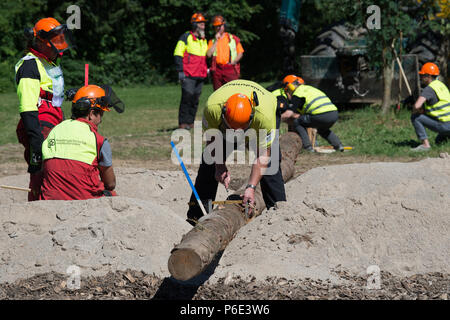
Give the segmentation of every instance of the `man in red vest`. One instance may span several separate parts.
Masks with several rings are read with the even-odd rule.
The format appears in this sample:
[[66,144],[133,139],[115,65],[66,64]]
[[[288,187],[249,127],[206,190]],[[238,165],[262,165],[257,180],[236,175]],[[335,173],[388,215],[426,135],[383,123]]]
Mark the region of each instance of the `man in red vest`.
[[178,73],[178,78],[181,84],[182,92],[178,116],[179,128],[185,129],[189,129],[193,128],[196,114],[198,108],[199,98],[201,94],[204,81],[207,76],[207,65],[206,60],[207,42],[205,36],[205,22],[207,21],[202,13],[197,12],[193,14],[191,18],[192,30],[187,32],[180,36],[174,51],[175,68]]
[[213,18],[212,22],[216,32],[215,39],[209,41],[208,46],[208,50],[206,54],[208,58],[212,57],[212,61],[210,70],[212,73],[213,87],[215,91],[224,84],[233,80],[239,79],[240,75],[240,66],[239,62],[243,56],[244,50],[238,37],[227,32],[225,32],[226,22],[222,16],[218,15]]
[[37,22],[33,28],[28,28],[24,31],[27,38],[27,54],[18,61],[15,67],[17,91],[19,106],[20,120],[16,130],[18,141],[25,146],[24,156],[27,163],[30,176],[30,186],[31,191],[28,195],[28,201],[38,200],[42,178],[41,169],[42,161],[41,146],[43,141],[53,127],[61,122],[64,118],[61,106],[64,96],[64,80],[60,62],[63,52],[71,47],[71,34],[66,25],[61,25],[55,18],[43,18]]
[[97,132],[97,127],[101,123],[103,114],[113,108],[120,113],[124,111],[124,105],[109,86],[88,85],[80,88],[74,96],[74,91],[68,94],[68,98],[72,100],[72,119],[66,120],[54,127],[42,145],[43,162],[43,179],[40,196],[40,200],[80,200],[115,195],[114,189],[116,184],[115,174],[112,165],[112,154],[109,142]]

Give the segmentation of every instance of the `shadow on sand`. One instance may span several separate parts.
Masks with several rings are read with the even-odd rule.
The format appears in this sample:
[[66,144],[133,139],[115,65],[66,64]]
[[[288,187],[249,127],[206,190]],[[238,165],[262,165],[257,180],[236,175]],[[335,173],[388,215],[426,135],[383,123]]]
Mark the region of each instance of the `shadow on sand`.
[[185,281],[181,281],[176,279],[172,277],[166,277],[163,281],[155,294],[151,300],[190,300],[194,297],[197,292],[198,288],[202,285],[213,275],[223,253],[221,250],[216,256],[209,266],[199,275],[189,280]]

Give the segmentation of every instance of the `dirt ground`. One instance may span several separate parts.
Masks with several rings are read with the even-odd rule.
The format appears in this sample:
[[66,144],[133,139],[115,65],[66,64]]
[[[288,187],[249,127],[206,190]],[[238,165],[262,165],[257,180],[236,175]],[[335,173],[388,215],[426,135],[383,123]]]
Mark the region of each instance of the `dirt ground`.
[[[169,277],[133,270],[119,270],[99,276],[82,276],[80,289],[72,290],[68,288],[68,275],[56,272],[37,273],[31,277],[0,283],[0,299],[146,299],[164,300],[169,299],[184,299],[203,300],[207,299],[234,300],[244,299],[253,300],[276,300],[363,299],[398,300],[409,299],[427,300],[432,299],[447,300],[450,293],[450,272],[434,272],[415,274],[408,276],[397,275],[381,270],[381,289],[368,289],[368,279],[366,275],[341,269],[332,270],[334,275],[341,282],[307,278],[295,280],[277,276],[270,276],[263,280],[254,278],[235,276],[225,276],[213,281],[208,280],[221,259],[221,254],[201,280],[181,282]],[[393,162],[390,158],[355,156],[349,154],[302,154],[297,159],[295,178],[314,168],[333,165],[380,162]],[[0,178],[24,174],[26,170],[21,154],[21,146],[15,145],[2,146],[0,154]],[[180,172],[180,168],[169,161],[155,161],[121,160],[114,160],[114,165],[124,175],[132,175],[137,173],[134,168]],[[245,167],[235,166],[231,168],[232,176],[237,177],[232,182],[232,186],[237,187],[244,183],[245,175],[249,169]],[[417,161],[417,159],[405,158],[394,160],[398,162],[406,162]],[[130,181],[126,180],[124,188],[131,188]],[[326,208],[321,211],[314,207],[310,210],[322,213]],[[356,204],[367,205],[359,200],[355,198]],[[190,171],[195,171],[197,166],[189,166]],[[168,188],[170,193],[170,186],[162,185],[161,189]],[[270,239],[271,243],[277,243],[277,239]],[[408,205],[405,210],[414,211]],[[268,224],[274,223],[268,216]],[[64,221],[60,215],[58,219]]]
[[353,277],[344,273],[339,274],[345,279],[350,280],[348,284],[334,285],[326,281],[306,279],[299,282],[280,278],[269,278],[262,282],[246,281],[239,279],[230,284],[224,284],[225,278],[213,285],[209,284],[197,285],[181,283],[171,278],[160,278],[137,271],[128,270],[109,273],[105,276],[82,278],[80,290],[71,290],[67,288],[67,275],[52,273],[41,274],[30,278],[17,281],[12,284],[0,284],[0,299],[28,299],[115,300],[132,299],[177,300],[182,299],[205,300],[323,300],[447,300],[450,293],[449,275],[434,273],[413,276],[405,278],[397,277],[385,272],[381,272],[382,290],[367,289],[367,279],[363,277]]

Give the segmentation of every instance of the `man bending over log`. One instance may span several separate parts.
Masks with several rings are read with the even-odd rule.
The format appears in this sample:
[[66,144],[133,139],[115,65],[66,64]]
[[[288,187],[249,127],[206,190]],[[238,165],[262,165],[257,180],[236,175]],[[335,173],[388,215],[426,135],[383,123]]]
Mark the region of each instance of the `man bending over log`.
[[[231,178],[225,163],[227,156],[244,144],[248,146],[255,146],[256,159],[252,165],[251,173],[242,198],[244,204],[254,204],[256,186],[261,182],[262,194],[267,208],[273,207],[279,201],[286,201],[284,185],[280,164],[281,156],[278,139],[276,115],[277,103],[275,96],[258,84],[247,80],[235,80],[224,85],[214,92],[208,99],[203,116],[203,129],[214,135],[213,139],[207,141],[207,145],[202,155],[202,159],[195,183],[195,187],[201,200],[206,206],[207,200],[215,200],[219,181],[228,189]],[[195,225],[196,221],[203,216],[201,209],[196,203],[195,195],[192,193],[190,201],[192,205],[189,209],[187,215],[189,224]],[[275,149],[273,153],[270,151],[273,143]],[[273,171],[273,165],[277,165]]]

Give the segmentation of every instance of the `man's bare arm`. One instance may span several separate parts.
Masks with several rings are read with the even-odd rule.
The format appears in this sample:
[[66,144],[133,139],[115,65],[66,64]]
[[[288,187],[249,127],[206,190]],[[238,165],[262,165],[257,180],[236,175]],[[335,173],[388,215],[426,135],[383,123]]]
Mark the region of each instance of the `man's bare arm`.
[[242,59],[243,55],[243,53],[238,53],[235,59],[233,59],[235,60],[230,63],[233,65],[234,65],[238,64],[241,59]]
[[116,183],[116,179],[114,171],[112,166],[106,167],[102,166],[99,166],[100,177],[103,183],[104,183],[105,189],[111,191],[115,189]]
[[426,100],[426,98],[422,96],[419,96],[419,97],[415,103],[413,107],[412,113],[421,113],[422,107]]

